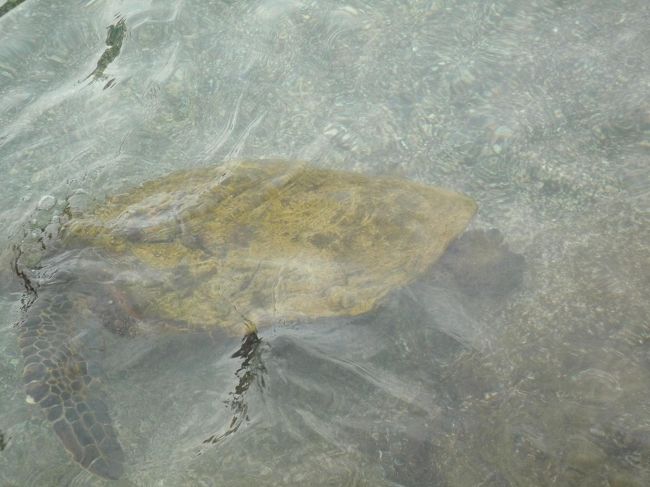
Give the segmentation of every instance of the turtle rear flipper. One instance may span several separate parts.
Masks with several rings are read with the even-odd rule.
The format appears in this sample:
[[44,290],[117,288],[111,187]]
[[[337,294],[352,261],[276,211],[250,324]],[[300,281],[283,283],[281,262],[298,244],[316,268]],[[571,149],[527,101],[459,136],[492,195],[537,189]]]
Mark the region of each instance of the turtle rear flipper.
[[123,474],[124,453],[119,443],[106,406],[88,387],[91,380],[86,362],[71,341],[72,305],[66,297],[41,294],[32,305],[25,319],[20,325],[19,340],[25,363],[23,375],[28,402],[39,405],[59,438],[76,462],[94,474],[110,479],[117,479]]

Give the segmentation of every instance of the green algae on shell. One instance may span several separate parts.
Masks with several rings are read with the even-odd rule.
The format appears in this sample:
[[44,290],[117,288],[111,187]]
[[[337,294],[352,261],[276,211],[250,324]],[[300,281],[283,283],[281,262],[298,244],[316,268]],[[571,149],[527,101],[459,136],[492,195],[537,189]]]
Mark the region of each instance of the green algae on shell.
[[141,286],[139,282],[127,284],[127,292],[139,314],[186,324],[191,327],[238,327],[244,316],[256,325],[330,316],[357,315],[371,310],[386,293],[413,280],[439,258],[451,241],[465,228],[477,208],[473,200],[453,192],[387,176],[373,178],[354,173],[329,170],[287,161],[267,161],[177,172],[107,200],[88,215],[71,220],[63,232],[66,245],[91,246],[126,261],[131,268],[156,269],[157,286]]

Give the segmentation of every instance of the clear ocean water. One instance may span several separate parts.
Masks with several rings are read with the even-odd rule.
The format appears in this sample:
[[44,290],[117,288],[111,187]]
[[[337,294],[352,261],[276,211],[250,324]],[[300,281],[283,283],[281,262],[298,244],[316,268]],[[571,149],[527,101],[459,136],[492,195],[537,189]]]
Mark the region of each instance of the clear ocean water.
[[[650,4],[645,0],[474,0],[333,1],[285,0],[72,1],[10,0],[0,7],[0,250],[5,268],[0,305],[0,485],[5,486],[445,486],[650,486],[650,44]],[[376,311],[355,319],[323,320],[262,330],[255,376],[242,400],[232,402],[242,358],[232,357],[240,341],[214,342],[189,334],[144,341],[109,339],[102,347],[101,382],[127,458],[125,476],[109,483],[73,463],[36,407],[26,403],[22,383],[22,359],[16,338],[23,294],[12,278],[6,257],[23,236],[46,225],[72,194],[100,198],[178,169],[210,166],[223,160],[271,158],[305,159],[321,167],[395,176],[456,189],[470,195],[480,205],[471,230],[498,230],[510,251],[522,256],[521,278],[507,289],[498,275],[484,276],[469,287],[431,272],[430,277],[391,294]],[[237,413],[243,421],[234,433],[221,437]]]

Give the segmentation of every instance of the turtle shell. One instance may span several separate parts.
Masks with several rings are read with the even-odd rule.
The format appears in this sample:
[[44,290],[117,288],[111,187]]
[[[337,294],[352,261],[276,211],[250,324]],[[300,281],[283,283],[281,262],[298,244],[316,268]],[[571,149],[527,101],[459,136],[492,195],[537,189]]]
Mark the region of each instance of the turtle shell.
[[112,279],[121,290],[135,315],[190,328],[223,327],[235,331],[245,323],[259,325],[325,317],[358,315],[373,309],[388,292],[415,279],[440,257],[452,240],[464,230],[477,208],[472,199],[455,192],[393,177],[372,177],[352,172],[324,169],[297,162],[266,160],[175,172],[111,198],[84,216],[72,218],[63,229],[63,241],[69,247],[96,249],[100,258],[110,262]]

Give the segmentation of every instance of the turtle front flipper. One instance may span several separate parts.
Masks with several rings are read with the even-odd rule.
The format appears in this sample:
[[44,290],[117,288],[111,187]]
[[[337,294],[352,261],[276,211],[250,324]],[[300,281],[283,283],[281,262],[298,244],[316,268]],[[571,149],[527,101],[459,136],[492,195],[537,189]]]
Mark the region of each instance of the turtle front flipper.
[[26,317],[20,325],[19,340],[25,364],[23,374],[28,402],[39,405],[59,438],[76,462],[94,474],[110,479],[118,479],[123,473],[124,453],[119,443],[106,406],[102,400],[92,395],[88,387],[91,380],[86,362],[71,340],[72,303],[64,296],[40,294],[29,310]]

